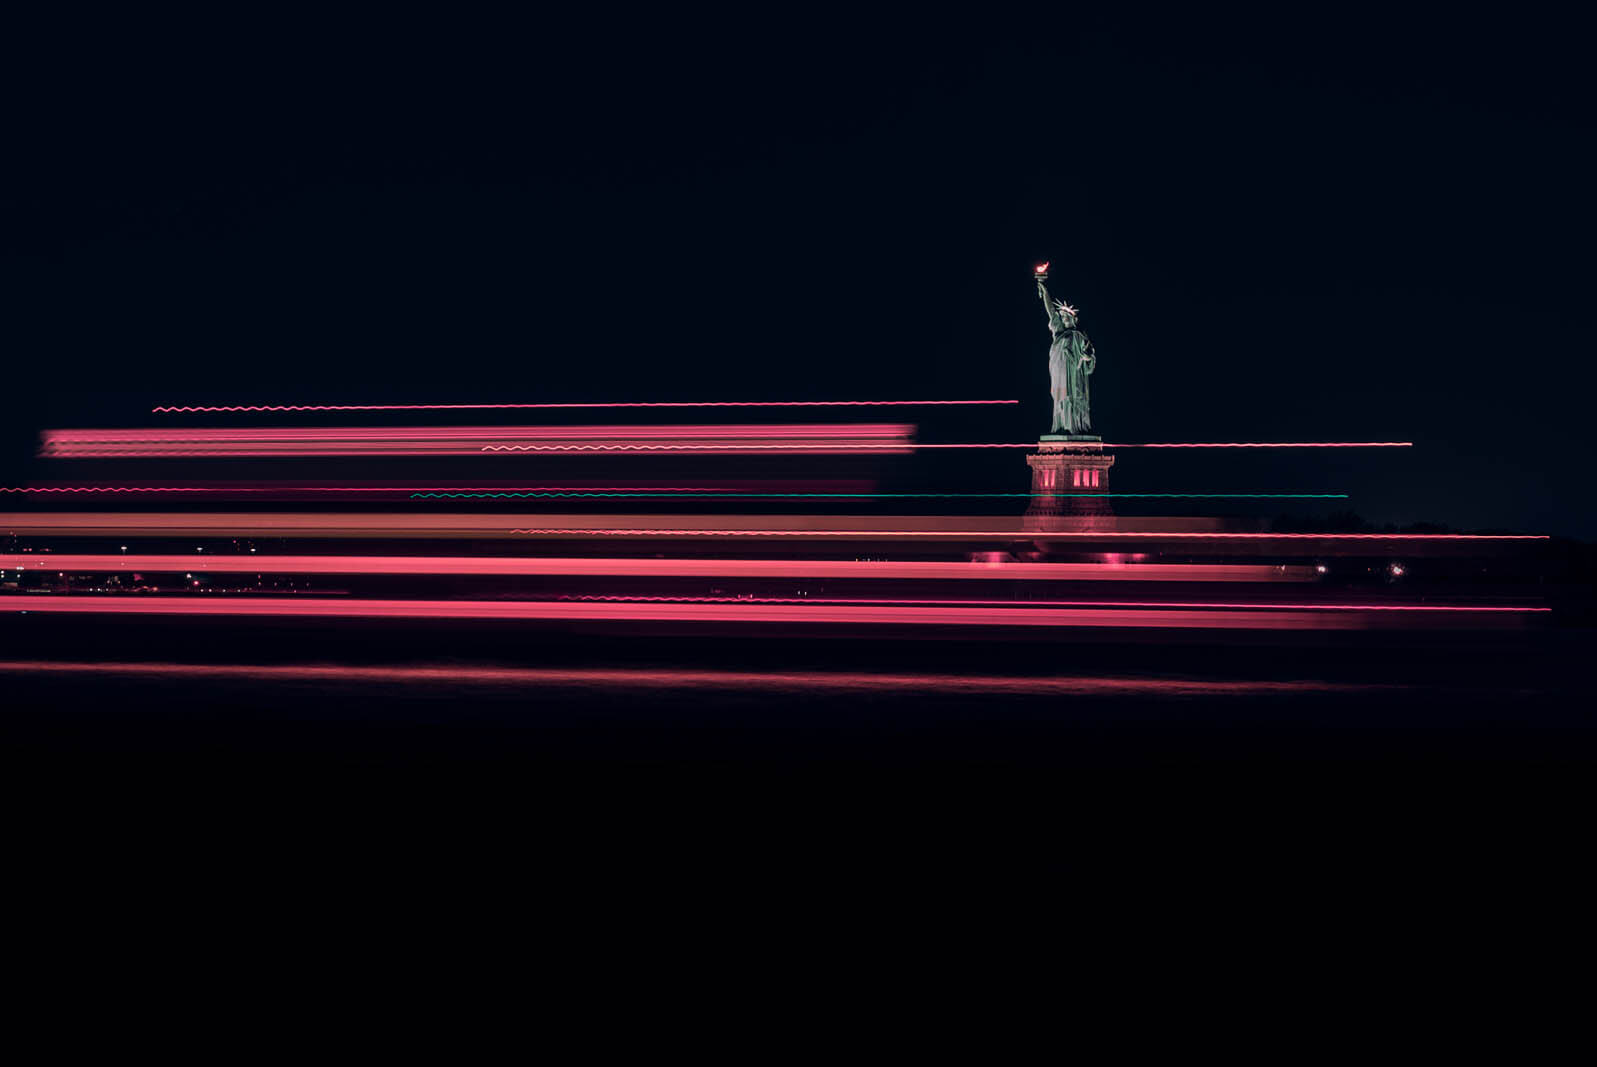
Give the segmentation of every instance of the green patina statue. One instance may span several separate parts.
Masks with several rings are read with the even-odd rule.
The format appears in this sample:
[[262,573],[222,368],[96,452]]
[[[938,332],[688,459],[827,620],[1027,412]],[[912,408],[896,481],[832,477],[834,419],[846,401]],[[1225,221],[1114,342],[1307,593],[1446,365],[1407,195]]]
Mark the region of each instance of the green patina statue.
[[1091,436],[1089,377],[1097,363],[1092,344],[1084,332],[1077,328],[1077,310],[1064,302],[1052,300],[1046,286],[1047,264],[1042,264],[1035,271],[1038,289],[1048,315],[1052,339],[1049,362],[1052,408],[1052,435]]

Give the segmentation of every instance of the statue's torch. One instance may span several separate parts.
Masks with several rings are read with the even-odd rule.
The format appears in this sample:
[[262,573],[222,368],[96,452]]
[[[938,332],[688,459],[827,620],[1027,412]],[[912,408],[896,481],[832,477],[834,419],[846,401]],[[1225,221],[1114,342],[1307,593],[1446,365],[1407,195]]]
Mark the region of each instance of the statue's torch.
[[1049,262],[1044,262],[1034,267],[1034,275],[1039,282],[1047,280],[1048,272]]

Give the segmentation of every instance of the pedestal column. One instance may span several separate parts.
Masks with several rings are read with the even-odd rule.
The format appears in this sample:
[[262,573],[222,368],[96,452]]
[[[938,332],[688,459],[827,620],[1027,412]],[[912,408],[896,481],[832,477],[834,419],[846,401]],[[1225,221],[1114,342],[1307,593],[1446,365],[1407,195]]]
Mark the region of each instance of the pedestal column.
[[1115,456],[1104,452],[1100,437],[1070,437],[1049,435],[1040,439],[1038,451],[1026,457],[1032,471],[1031,500],[1026,515],[1039,517],[1060,516],[1108,516],[1114,514],[1109,501],[1109,471],[1115,462]]

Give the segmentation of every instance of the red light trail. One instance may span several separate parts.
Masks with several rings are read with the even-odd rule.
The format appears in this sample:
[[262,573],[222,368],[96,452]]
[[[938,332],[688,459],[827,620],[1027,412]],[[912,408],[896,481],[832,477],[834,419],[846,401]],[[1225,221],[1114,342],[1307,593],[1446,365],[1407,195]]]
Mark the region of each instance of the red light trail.
[[[717,445],[633,444],[489,445],[481,448],[481,452],[524,453],[571,453],[596,452],[641,453],[714,452],[725,447]],[[916,449],[937,448],[1012,448],[1029,446],[1004,444],[965,444],[919,445],[904,442],[889,447],[797,444],[749,444],[742,447],[742,451],[779,451],[791,453],[812,452],[828,452],[836,454],[858,454],[891,452],[900,453]]]
[[69,662],[0,660],[0,673],[104,674],[137,677],[294,681],[522,685],[616,686],[662,688],[760,688],[973,691],[986,693],[1180,695],[1216,693],[1277,694],[1336,690],[1359,691],[1404,690],[1409,686],[1389,684],[1111,677],[1026,677],[979,675],[866,673],[834,671],[813,672],[747,671],[656,668],[517,668],[474,666],[348,666],[307,664],[271,665],[122,662]]
[[[255,493],[389,493],[522,494],[541,493],[560,494],[599,493],[738,493],[742,490],[707,487],[629,486],[386,486],[379,485],[337,486],[275,485],[270,486],[90,486],[0,487],[0,493],[37,494],[94,493],[199,493],[222,494]],[[1027,497],[1032,494],[1003,494]],[[858,495],[854,494],[823,494],[828,495]],[[775,495],[805,495],[796,493]]]
[[[1133,448],[1361,448],[1384,447],[1412,447],[1412,442],[1207,442],[1185,443],[1094,443],[1094,447],[1106,450]],[[914,444],[907,446],[916,449],[992,448],[1016,448],[1039,449],[1045,442],[1024,442],[1020,443],[984,443]]]
[[0,597],[0,611],[80,614],[198,616],[245,616],[504,620],[826,624],[1217,629],[1361,629],[1398,615],[1392,612],[1298,610],[1263,606],[1249,609],[989,606],[972,605],[906,606],[893,604],[789,603],[684,603],[536,601],[444,601],[304,598],[65,596],[20,595]]
[[120,535],[378,537],[537,535],[555,537],[729,537],[903,539],[937,538],[963,540],[1188,541],[1384,543],[1388,544],[1477,543],[1545,541],[1549,535],[1411,534],[1397,533],[1299,533],[1120,530],[1053,530],[1028,526],[1020,517],[936,516],[892,516],[877,520],[858,516],[797,515],[793,516],[689,516],[597,515],[262,512],[2,512],[0,529],[15,535]]
[[[1105,450],[1136,448],[1341,448],[1412,447],[1412,442],[1231,442],[1225,443],[1104,443],[1095,447]],[[664,452],[704,450],[712,446],[631,444],[553,445],[515,445],[484,445],[483,452],[646,452],[657,451]],[[976,449],[1037,449],[1041,446],[1036,442],[1006,443],[906,443],[895,446],[901,450]],[[749,449],[768,449],[785,448],[794,452],[818,449],[824,446],[799,444],[791,446],[773,445],[749,445]],[[855,447],[846,451],[868,451]]]
[[412,499],[577,498],[665,498],[698,497],[710,499],[880,499],[1038,498],[1053,499],[1073,498],[1158,499],[1348,499],[1348,493],[1315,493],[1115,492],[972,493],[968,492],[916,492],[894,493],[861,492],[751,492],[681,489],[661,491],[612,491],[598,490],[466,492],[461,490],[411,493]]
[[266,487],[0,487],[0,493],[40,494],[59,493],[205,493],[222,496],[249,493],[273,493],[277,494],[382,492],[407,494],[414,499],[613,498],[675,498],[687,496],[715,499],[838,499],[1068,498],[1072,497],[1166,499],[1347,499],[1348,493],[1206,493],[1202,492],[1116,493],[1079,493],[1075,492],[1019,493],[920,492],[900,493],[795,491],[787,492],[685,487],[564,487],[510,488],[455,487],[420,488],[400,487],[327,487],[287,485]]
[[700,487],[618,487],[544,486],[522,487],[450,486],[316,486],[282,485],[278,486],[175,486],[171,487],[121,486],[0,487],[0,492],[24,494],[107,493],[199,493],[222,494],[257,493],[372,493],[535,494],[702,493],[709,494],[736,493],[740,491]]
[[[1513,541],[1548,540],[1550,535],[1385,534],[1206,532],[1142,532],[1122,531],[1088,532],[1033,529],[1009,531],[1009,536],[1045,540],[1067,539],[1101,541],[1126,539],[1209,540],[1301,540],[1414,542],[1437,541]],[[678,529],[514,528],[508,533],[527,535],[688,536],[811,537],[885,537],[889,538],[942,537],[986,537],[1003,536],[996,530],[956,530],[925,531],[909,530],[796,530]]]
[[[773,425],[701,425],[548,427],[542,426],[358,427],[313,427],[46,430],[41,435],[40,455],[49,458],[144,458],[186,456],[278,457],[283,456],[379,455],[402,456],[461,455],[520,448],[539,451],[580,452],[600,450],[691,450],[715,454],[736,454],[758,451],[860,454],[902,452],[915,428],[907,424],[777,424]],[[536,441],[536,445],[506,445],[505,441]]]
[[[913,424],[778,424],[738,426],[704,425],[552,427],[532,426],[370,427],[305,427],[47,430],[42,433],[39,455],[49,458],[270,457],[353,455],[421,456],[496,453],[584,453],[821,454],[897,454],[922,450],[1038,449],[1037,443],[912,443]],[[1218,442],[1113,444],[1098,446],[1106,450],[1137,448],[1341,448],[1412,447],[1412,442]]]
[[1423,612],[1551,613],[1551,607],[1490,605],[1429,605],[1368,603],[1352,604],[1326,603],[1230,602],[1096,601],[937,599],[905,599],[870,597],[843,598],[734,596],[645,596],[573,594],[560,596],[561,601],[634,603],[880,604],[894,606],[954,606],[1132,608],[1153,608],[1211,610],[1376,611]]
[[1413,442],[1387,441],[1367,442],[1208,442],[1186,443],[1118,443],[1101,445],[1105,449],[1144,448],[1372,448],[1413,447]]
[[833,560],[731,560],[630,558],[463,557],[433,556],[231,555],[0,553],[0,569],[91,572],[335,574],[352,575],[542,575],[689,577],[920,578],[995,580],[1236,581],[1263,582],[1311,580],[1313,568],[1242,564],[1037,563],[1005,562]]
[[788,407],[806,408],[812,407],[971,406],[1015,405],[1020,401],[1011,399],[958,399],[954,400],[779,401],[631,402],[435,404],[276,405],[165,405],[152,407],[152,413],[235,413],[280,412],[406,411],[610,409],[753,408]]

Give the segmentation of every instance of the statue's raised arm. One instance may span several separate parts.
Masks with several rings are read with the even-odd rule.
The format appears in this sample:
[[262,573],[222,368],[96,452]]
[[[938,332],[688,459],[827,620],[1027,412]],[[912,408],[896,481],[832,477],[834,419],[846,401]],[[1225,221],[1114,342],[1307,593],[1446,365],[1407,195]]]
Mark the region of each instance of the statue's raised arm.
[[1049,319],[1050,330],[1056,334],[1065,328],[1065,325],[1055,303],[1048,292],[1044,277],[1038,276],[1037,283],[1039,292]]

